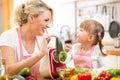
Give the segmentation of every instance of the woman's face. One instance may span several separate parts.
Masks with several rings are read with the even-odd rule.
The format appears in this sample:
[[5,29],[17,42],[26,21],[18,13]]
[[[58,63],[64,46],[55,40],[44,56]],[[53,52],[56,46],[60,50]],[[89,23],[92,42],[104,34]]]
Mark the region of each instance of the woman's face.
[[44,12],[37,17],[34,17],[32,29],[35,35],[39,35],[42,36],[46,30],[48,27],[49,29],[50,22],[51,24],[51,19],[52,15],[51,17],[51,12],[48,10]]
[[88,38],[89,34],[82,28],[80,28],[77,34],[77,42],[82,43],[84,43],[88,42]]

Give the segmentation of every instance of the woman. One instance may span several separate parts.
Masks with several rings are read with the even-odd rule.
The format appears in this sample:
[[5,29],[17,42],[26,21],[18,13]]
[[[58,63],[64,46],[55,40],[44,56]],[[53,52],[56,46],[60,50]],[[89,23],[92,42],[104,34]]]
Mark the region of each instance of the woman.
[[41,77],[38,68],[39,70],[39,63],[41,59],[47,52],[47,44],[50,39],[50,36],[48,35],[44,35],[46,29],[50,27],[49,26],[53,18],[53,13],[52,9],[45,4],[45,3],[40,0],[28,0],[25,4],[21,4],[16,10],[15,17],[15,22],[20,26],[17,28],[13,28],[7,31],[2,33],[0,39],[0,48],[2,52],[2,57],[7,59],[7,68],[8,74],[13,75],[18,74],[19,71],[24,68],[27,67],[31,68],[32,72],[32,73],[36,75],[38,80],[42,80],[42,75]]

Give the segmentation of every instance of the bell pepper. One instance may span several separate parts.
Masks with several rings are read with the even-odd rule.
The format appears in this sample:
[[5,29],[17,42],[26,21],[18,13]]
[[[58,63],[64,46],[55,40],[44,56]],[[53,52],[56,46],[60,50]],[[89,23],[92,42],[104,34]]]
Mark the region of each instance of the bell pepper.
[[113,77],[109,80],[120,80],[120,78],[118,77]]
[[69,79],[72,80],[78,80],[78,75],[74,75]]
[[92,75],[89,73],[78,73],[78,80],[92,80]]
[[31,74],[24,78],[27,80],[37,80],[36,76],[35,75],[31,73]]

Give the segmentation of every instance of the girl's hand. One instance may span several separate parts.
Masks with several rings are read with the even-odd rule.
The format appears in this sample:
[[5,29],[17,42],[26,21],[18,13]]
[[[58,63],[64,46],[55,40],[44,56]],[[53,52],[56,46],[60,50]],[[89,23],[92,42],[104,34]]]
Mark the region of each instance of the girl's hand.
[[72,44],[65,44],[65,51],[68,52],[71,50],[72,46]]

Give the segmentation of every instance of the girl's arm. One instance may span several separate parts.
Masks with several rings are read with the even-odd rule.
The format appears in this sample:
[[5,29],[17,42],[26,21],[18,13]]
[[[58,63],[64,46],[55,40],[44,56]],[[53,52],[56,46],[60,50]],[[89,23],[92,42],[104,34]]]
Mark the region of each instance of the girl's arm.
[[43,57],[42,52],[41,52],[38,54],[34,55],[27,59],[19,62],[18,63],[14,52],[14,49],[10,47],[6,46],[2,46],[1,49],[2,53],[2,57],[7,59],[7,65],[6,63],[8,74],[13,75],[17,74],[19,71],[25,67],[29,67],[30,68],[31,67]]
[[[106,59],[107,55],[106,56],[102,55],[100,51],[97,52],[99,52],[97,56],[97,60],[96,58],[97,62],[97,64],[94,64],[98,67],[93,69],[94,70],[96,70],[100,72],[104,70],[106,70],[110,68],[110,66],[107,61],[107,57]],[[105,49],[103,51],[105,54]]]

